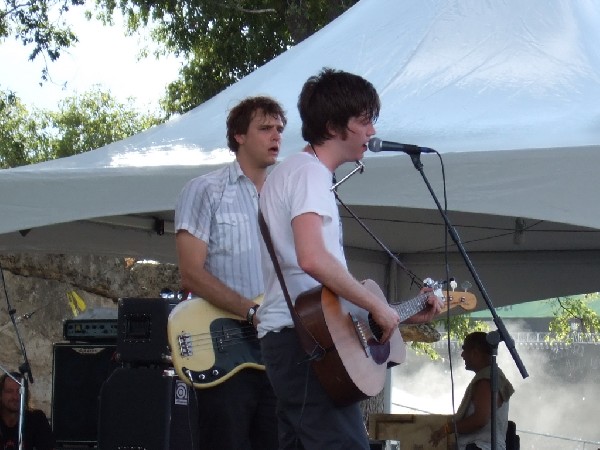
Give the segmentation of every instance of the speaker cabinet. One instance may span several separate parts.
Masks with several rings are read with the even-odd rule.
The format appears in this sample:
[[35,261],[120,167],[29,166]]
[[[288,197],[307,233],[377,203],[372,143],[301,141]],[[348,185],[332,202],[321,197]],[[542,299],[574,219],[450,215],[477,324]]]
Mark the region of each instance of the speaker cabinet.
[[177,377],[172,371],[154,367],[138,367],[136,368],[120,368],[114,371],[101,388],[98,440],[99,449],[106,450],[197,450],[199,446],[198,425],[198,410],[194,391]]
[[52,408],[52,428],[58,445],[67,444],[95,444],[97,440],[99,397],[101,386],[113,370],[118,366],[113,357],[117,345],[107,345],[56,343],[53,349]]
[[118,304],[117,359],[121,362],[139,366],[160,364],[166,367],[170,365],[170,352],[167,337],[167,326],[168,316],[172,308],[177,304],[178,300],[159,298],[120,298]]
[[372,450],[385,450],[386,448],[386,441],[376,440],[369,440],[369,449]]

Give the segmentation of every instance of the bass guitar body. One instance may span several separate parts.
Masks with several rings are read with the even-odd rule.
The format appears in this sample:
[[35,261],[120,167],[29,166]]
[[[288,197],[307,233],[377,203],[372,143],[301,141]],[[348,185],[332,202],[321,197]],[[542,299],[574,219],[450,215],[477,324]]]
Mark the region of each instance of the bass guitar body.
[[[180,302],[170,313],[167,326],[167,336],[171,352],[173,365],[180,378],[188,384],[200,389],[213,387],[227,380],[244,368],[264,370],[259,343],[255,329],[244,320],[220,309],[200,297]],[[262,301],[262,296],[254,299],[259,305]]]

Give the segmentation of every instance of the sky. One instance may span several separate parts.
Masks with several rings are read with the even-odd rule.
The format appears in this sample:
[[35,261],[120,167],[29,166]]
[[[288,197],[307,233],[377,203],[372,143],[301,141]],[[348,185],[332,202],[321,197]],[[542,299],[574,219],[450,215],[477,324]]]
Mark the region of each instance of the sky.
[[176,79],[181,62],[173,57],[163,57],[157,60],[152,56],[138,61],[138,55],[141,49],[153,43],[148,37],[126,36],[119,17],[115,17],[116,26],[106,27],[97,21],[88,22],[84,17],[84,8],[75,8],[69,12],[68,20],[80,41],[74,46],[63,52],[58,60],[48,63],[51,81],[42,82],[41,77],[43,65],[43,60],[39,57],[33,62],[27,58],[32,49],[11,38],[0,43],[0,89],[14,91],[28,107],[56,110],[58,102],[68,96],[84,92],[95,85],[108,89],[120,101],[125,102],[128,97],[134,97],[137,109],[154,111],[158,108],[158,101],[164,94],[167,84]]

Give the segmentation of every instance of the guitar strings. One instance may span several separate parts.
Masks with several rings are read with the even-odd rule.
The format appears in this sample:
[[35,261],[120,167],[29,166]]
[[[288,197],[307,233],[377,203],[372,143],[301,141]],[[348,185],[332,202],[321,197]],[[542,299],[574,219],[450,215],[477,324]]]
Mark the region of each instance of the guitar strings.
[[239,340],[258,339],[255,333],[248,333],[244,334],[236,333],[230,333],[225,331],[221,332],[212,334],[186,335],[187,339],[186,340],[194,344],[199,343],[205,342],[220,341],[234,341]]
[[243,341],[251,342],[258,339],[255,329],[249,325],[246,326],[226,328],[210,333],[188,334],[182,333],[178,334],[179,337],[186,336],[185,343],[193,348],[202,349],[217,347],[220,348],[225,348],[240,344]]
[[[182,332],[179,336],[186,335],[185,343],[192,348],[200,351],[215,348],[222,350],[238,345],[244,342],[250,342],[258,340],[255,328],[249,325],[244,325],[240,326],[234,326],[210,333],[186,334]],[[408,312],[417,312],[421,310],[425,304],[430,293],[421,293],[411,300],[401,302],[391,303],[389,305],[397,308],[405,306]],[[364,333],[366,338],[374,338],[379,341],[379,337],[371,330],[380,330],[379,326],[369,314],[368,322],[357,320],[358,325],[364,330],[368,330],[368,333]],[[447,304],[448,300],[444,298],[444,303]]]
[[[185,344],[193,350],[204,351],[208,349],[215,349],[222,351],[245,342],[253,342],[258,340],[255,328],[249,325],[241,325],[228,328],[222,328],[221,330],[207,333],[188,334],[182,333],[178,335],[180,337],[186,335]],[[372,338],[379,342],[379,337],[372,330],[380,330],[379,326],[374,319],[369,315],[366,324],[364,320],[356,320],[356,322],[362,330],[367,342]],[[430,293],[422,293],[412,299],[401,302],[390,303],[390,306],[401,307],[406,304],[408,309],[417,311],[422,309]],[[449,298],[444,297],[443,302],[447,308],[451,302]]]

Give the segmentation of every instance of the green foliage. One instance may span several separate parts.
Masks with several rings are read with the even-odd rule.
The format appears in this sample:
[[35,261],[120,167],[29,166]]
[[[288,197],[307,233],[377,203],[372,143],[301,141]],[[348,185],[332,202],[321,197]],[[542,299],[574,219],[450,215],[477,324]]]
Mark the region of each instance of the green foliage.
[[102,91],[97,87],[79,96],[71,96],[60,103],[58,112],[47,112],[48,126],[46,131],[54,137],[50,139],[51,145],[51,153],[55,159],[89,151],[133,135],[158,123],[157,119],[150,115],[137,113],[132,99],[129,99],[127,104],[120,103],[108,93]]
[[82,153],[128,137],[159,123],[159,119],[151,114],[141,114],[135,109],[132,98],[125,104],[120,103],[108,93],[95,88],[79,96],[71,96],[60,103],[58,111],[35,111],[31,114],[14,93],[0,91],[0,168],[9,168]]
[[187,61],[181,70],[179,79],[170,85],[161,105],[168,114],[183,113],[203,102],[264,64],[324,26],[358,0],[290,0],[286,2],[275,0],[193,0],[189,2],[177,2],[170,0],[123,0],[117,4],[114,0],[96,0],[105,20],[118,8],[122,12],[131,31],[154,24],[153,38],[163,46],[164,52],[171,52],[185,57]]
[[[22,2],[15,0],[5,0],[0,7],[0,38],[6,38],[11,36],[21,41],[24,45],[33,47],[29,57],[33,61],[39,54],[53,62],[59,58],[62,51],[77,42],[77,38],[66,23],[59,18],[73,6],[83,5],[84,0],[30,0],[26,2]],[[42,78],[47,79],[47,68],[43,70]]]
[[[277,0],[197,0],[183,1],[161,0],[96,0],[96,17],[109,24],[117,10],[123,15],[130,34],[147,27],[154,27],[151,31],[153,38],[161,47],[160,52],[183,56],[187,62],[181,67],[179,79],[169,86],[161,104],[167,115],[183,113],[205,101],[329,23],[359,0],[288,0],[284,2]],[[52,61],[60,57],[61,52],[78,40],[63,19],[63,14],[71,8],[85,4],[85,0],[32,0],[27,3],[8,0],[0,13],[0,38],[13,35],[25,45],[34,45],[29,59],[42,55]],[[41,74],[45,81],[48,77],[48,67]],[[92,12],[86,11],[88,18],[92,17]]]
[[552,342],[560,342],[573,343],[575,333],[584,333],[588,335],[590,339],[600,342],[600,318],[596,312],[587,305],[590,301],[600,298],[600,293],[594,293],[583,295],[563,298],[557,297],[556,299],[548,300],[553,307],[554,311],[554,317],[549,324],[549,331],[553,334],[547,339]]
[[421,356],[426,356],[433,360],[438,360],[440,357],[439,353],[433,348],[432,344],[427,343],[423,342],[417,342],[413,341],[409,347],[414,351],[416,355]]
[[[459,342],[463,341],[467,334],[476,331],[481,331],[488,332],[489,328],[488,324],[481,321],[473,320],[469,314],[454,315],[448,319],[444,318],[433,322],[433,326],[437,329],[442,328],[448,333],[451,340],[455,340]],[[432,344],[421,342],[412,342],[411,347],[417,355],[424,355],[434,360],[440,359],[440,354],[433,348]]]
[[449,334],[450,338],[460,342],[464,341],[464,338],[470,333],[477,331],[489,332],[489,325],[485,322],[472,319],[469,314],[463,314],[450,317],[448,321],[444,319],[437,321],[436,323],[443,327]]
[[0,91],[0,168],[7,168],[25,165],[33,162],[37,162],[47,158],[42,145],[42,138],[39,131],[41,124],[40,118],[29,112],[26,107],[14,93],[8,92]]

